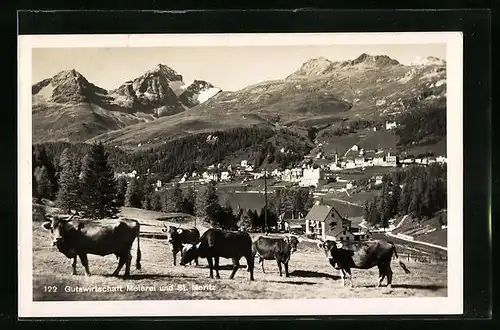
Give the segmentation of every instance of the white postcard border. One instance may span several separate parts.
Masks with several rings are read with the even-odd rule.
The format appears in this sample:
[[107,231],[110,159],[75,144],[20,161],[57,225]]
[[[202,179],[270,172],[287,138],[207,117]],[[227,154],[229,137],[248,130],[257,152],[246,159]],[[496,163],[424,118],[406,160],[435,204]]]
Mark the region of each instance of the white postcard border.
[[[141,316],[250,316],[273,315],[394,315],[463,314],[463,140],[462,133],[463,40],[461,32],[405,32],[401,33],[326,33],[234,34],[104,35],[23,35],[18,37],[18,203],[18,269],[19,273],[18,296],[19,317],[96,317]],[[152,47],[253,46],[359,44],[423,44],[444,42],[447,46],[447,148],[448,170],[448,234],[448,297],[428,298],[387,298],[333,299],[289,300],[249,300],[95,301],[33,302],[33,294],[31,164],[32,133],[31,118],[31,48],[110,47]]]

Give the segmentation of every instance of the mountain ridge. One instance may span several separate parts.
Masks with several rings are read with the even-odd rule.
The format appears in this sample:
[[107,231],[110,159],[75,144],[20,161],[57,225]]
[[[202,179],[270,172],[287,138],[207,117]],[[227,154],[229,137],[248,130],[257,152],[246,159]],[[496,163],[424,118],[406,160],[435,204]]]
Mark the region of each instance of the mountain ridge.
[[[95,141],[101,139],[107,143],[134,145],[152,143],[171,137],[182,136],[221,129],[252,125],[291,126],[307,129],[314,126],[335,125],[338,121],[364,119],[377,120],[393,116],[417,106],[446,106],[446,66],[443,60],[430,58],[411,65],[402,64],[386,55],[369,55],[364,53],[354,59],[334,62],[324,57],[313,58],[305,62],[286,78],[256,83],[235,91],[223,91],[206,81],[197,80],[185,85],[182,75],[165,65],[158,65],[140,76],[126,82],[114,90],[104,93],[96,87],[94,94],[100,97],[105,105],[117,108],[136,109],[149,106],[153,108],[159,104],[166,104],[163,108],[125,126],[116,125],[108,130],[103,129],[95,134],[86,134],[80,141]],[[48,84],[46,79],[32,86],[36,94]],[[161,120],[157,119],[162,111],[168,115]],[[147,133],[134,134],[134,130]],[[116,103],[118,94],[121,98]],[[137,113],[129,114],[135,117]]]

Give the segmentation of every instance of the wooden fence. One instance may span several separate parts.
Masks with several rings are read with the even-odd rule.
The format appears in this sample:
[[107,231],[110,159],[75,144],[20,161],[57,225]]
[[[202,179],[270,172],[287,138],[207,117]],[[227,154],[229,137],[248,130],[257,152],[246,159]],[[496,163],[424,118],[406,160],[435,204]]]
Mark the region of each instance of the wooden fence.
[[[399,259],[402,261],[410,261],[424,263],[431,263],[429,264],[446,262],[447,260],[447,256],[443,255],[436,254],[434,255],[430,255],[417,252],[406,252],[402,253],[398,253]],[[393,256],[394,260],[396,258],[394,254]]]

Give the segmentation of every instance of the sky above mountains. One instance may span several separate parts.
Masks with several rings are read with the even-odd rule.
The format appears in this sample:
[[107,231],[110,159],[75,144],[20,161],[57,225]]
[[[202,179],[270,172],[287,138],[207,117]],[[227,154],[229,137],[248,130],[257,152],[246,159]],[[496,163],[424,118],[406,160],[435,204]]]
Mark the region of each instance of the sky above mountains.
[[92,83],[109,90],[115,89],[128,80],[132,80],[160,63],[169,66],[183,76],[184,83],[195,79],[204,80],[226,91],[237,90],[252,84],[268,80],[283,79],[298,69],[305,62],[312,58],[325,57],[332,61],[342,61],[355,59],[363,53],[374,55],[387,55],[403,64],[408,64],[417,57],[433,56],[446,60],[446,44],[430,44],[400,45],[344,45],[322,46],[267,46],[223,47],[172,47],[150,48],[146,47],[114,48],[35,48],[32,52],[32,85],[63,70],[76,69]]

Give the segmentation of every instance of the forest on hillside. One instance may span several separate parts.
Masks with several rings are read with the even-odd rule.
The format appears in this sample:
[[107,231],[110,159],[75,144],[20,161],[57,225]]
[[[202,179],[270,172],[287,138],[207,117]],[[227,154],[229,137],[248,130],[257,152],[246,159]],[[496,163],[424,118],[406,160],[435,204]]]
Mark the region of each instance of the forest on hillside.
[[447,170],[445,165],[435,163],[426,167],[418,166],[411,166],[402,171],[396,171],[384,175],[382,179],[382,186],[378,195],[374,196],[371,200],[367,200],[365,204],[365,219],[370,223],[384,228],[388,228],[388,221],[395,216],[408,214],[419,220],[421,220],[432,217],[436,212],[447,208]]
[[[237,128],[225,131],[197,134],[170,141],[160,146],[133,152],[127,152],[119,148],[105,146],[105,150],[109,155],[109,161],[115,172],[130,172],[135,169],[139,174],[153,173],[156,179],[168,181],[178,175],[204,169],[211,164],[227,162],[236,154],[243,154],[247,156],[250,164],[259,167],[264,164],[274,164],[284,168],[302,160],[304,155],[310,151],[311,147],[307,145],[306,139],[293,132],[285,130],[275,130],[271,128],[253,127],[249,128]],[[40,153],[44,153],[50,165],[48,167],[49,172],[58,172],[59,157],[65,148],[81,159],[90,151],[91,145],[84,143],[50,142],[33,145],[33,171],[41,166],[39,158]]]

